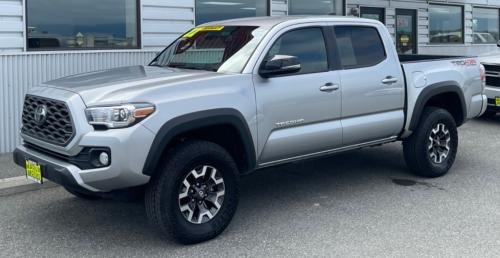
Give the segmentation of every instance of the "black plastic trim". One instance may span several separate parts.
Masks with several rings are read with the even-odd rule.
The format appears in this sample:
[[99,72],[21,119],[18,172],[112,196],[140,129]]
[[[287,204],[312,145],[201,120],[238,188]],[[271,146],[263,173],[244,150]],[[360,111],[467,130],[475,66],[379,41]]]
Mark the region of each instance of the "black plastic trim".
[[14,163],[24,168],[26,159],[34,161],[40,164],[42,168],[42,174],[43,178],[47,179],[53,182],[66,187],[77,190],[82,191],[89,191],[81,187],[66,168],[58,166],[54,164],[46,162],[38,158],[18,149],[16,149],[13,154]]
[[[81,169],[85,170],[106,167],[110,166],[112,161],[111,156],[111,150],[107,147],[85,147],[75,156],[69,156],[58,153],[38,146],[27,142],[23,144],[27,148],[35,150],[46,155],[76,166]],[[101,165],[97,163],[98,157],[92,155],[97,152],[106,152],[109,157],[109,161],[108,165]]]
[[445,81],[439,83],[433,84],[426,87],[420,94],[416,102],[411,121],[409,126],[409,130],[413,131],[417,128],[421,115],[426,104],[431,98],[437,95],[445,93],[456,93],[460,99],[463,117],[462,117],[461,121],[456,121],[458,126],[462,125],[467,115],[466,104],[463,94],[462,90],[458,84],[454,81]]
[[164,152],[172,140],[177,136],[185,132],[204,127],[225,124],[233,126],[237,129],[243,142],[242,148],[246,155],[245,164],[248,171],[241,171],[243,174],[256,168],[256,155],[252,136],[243,115],[238,110],[227,108],[222,109],[215,109],[197,112],[184,115],[174,118],[164,124],[156,135],[149,152],[143,169],[143,174],[152,176]]

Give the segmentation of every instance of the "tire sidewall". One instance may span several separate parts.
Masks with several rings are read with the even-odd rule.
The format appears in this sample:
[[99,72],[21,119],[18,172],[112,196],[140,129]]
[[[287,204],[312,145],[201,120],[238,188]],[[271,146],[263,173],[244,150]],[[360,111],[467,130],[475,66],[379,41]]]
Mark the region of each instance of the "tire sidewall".
[[[228,159],[227,155],[217,151],[210,152],[204,152],[194,156],[189,156],[189,153],[181,153],[177,159],[166,167],[166,171],[163,171],[167,176],[172,177],[171,180],[163,180],[164,183],[159,186],[162,192],[160,196],[160,214],[167,216],[170,222],[168,226],[172,227],[169,231],[173,232],[174,236],[183,242],[196,242],[211,238],[219,234],[226,228],[234,214],[238,198],[237,178],[236,176],[237,170],[233,161]],[[184,179],[193,169],[205,165],[212,166],[218,170],[224,181],[225,191],[224,200],[219,211],[210,221],[202,224],[195,224],[187,221],[180,210],[178,196]],[[189,239],[192,241],[185,241]]]
[[[432,177],[437,177],[446,174],[454,163],[458,148],[458,133],[455,121],[451,115],[446,110],[440,109],[432,109],[428,111],[426,118],[418,132],[417,153],[419,162],[426,171],[426,174]],[[450,151],[445,161],[439,164],[433,162],[428,153],[428,140],[432,131],[439,123],[444,124],[449,131],[450,135]]]

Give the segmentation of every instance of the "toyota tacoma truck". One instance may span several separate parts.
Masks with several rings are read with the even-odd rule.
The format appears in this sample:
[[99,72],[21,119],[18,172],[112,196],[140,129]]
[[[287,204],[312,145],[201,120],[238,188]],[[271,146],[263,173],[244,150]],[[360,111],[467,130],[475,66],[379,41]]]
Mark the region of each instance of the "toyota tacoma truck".
[[196,243],[210,239],[221,233],[231,221],[238,205],[238,183],[241,176],[263,168],[370,146],[402,141],[405,159],[409,169],[418,175],[426,177],[438,177],[447,173],[454,162],[458,148],[458,127],[468,120],[481,115],[487,107],[484,91],[484,72],[476,58],[441,56],[398,56],[390,33],[380,22],[357,18],[321,17],[274,17],[239,19],[204,24],[185,33],[167,47],[147,66],[126,67],[75,75],[47,82],[29,90],[25,98],[20,133],[24,141],[14,152],[14,162],[25,168],[27,177],[39,182],[47,179],[63,186],[77,197],[93,199],[107,194],[139,188],[144,189],[145,209],[150,222],[179,243]]

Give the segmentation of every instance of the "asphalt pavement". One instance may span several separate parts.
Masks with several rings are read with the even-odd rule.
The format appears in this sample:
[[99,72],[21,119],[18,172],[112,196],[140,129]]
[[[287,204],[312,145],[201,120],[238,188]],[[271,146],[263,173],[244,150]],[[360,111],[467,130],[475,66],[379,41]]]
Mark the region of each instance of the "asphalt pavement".
[[139,202],[124,203],[110,200],[88,201],[76,199],[59,187],[0,197],[0,257],[73,257],[88,256],[111,257],[221,257],[249,256],[254,257],[299,257],[308,256],[331,257],[500,257],[500,120],[479,119],[468,123],[459,129],[460,145],[455,165],[447,176],[435,179],[418,178],[408,172],[403,159],[401,143],[397,143],[354,151],[330,157],[263,170],[242,179],[240,206],[232,222],[222,235],[211,241],[193,246],[182,246],[162,237],[147,222],[143,205]]

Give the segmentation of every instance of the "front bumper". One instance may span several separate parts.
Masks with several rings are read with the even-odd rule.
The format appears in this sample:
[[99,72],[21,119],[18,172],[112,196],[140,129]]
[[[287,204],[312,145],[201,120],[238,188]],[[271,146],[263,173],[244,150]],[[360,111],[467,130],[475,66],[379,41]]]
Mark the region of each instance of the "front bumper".
[[74,164],[70,163],[68,158],[63,158],[59,155],[55,155],[51,152],[42,148],[29,147],[32,143],[18,146],[14,152],[14,162],[20,166],[25,166],[25,160],[29,159],[39,163],[42,167],[42,176],[56,183],[76,190],[81,189],[94,192],[106,192],[143,185],[149,181],[150,177],[141,173],[154,136],[149,130],[140,124],[133,126],[134,127],[113,130],[89,132],[81,137],[78,146],[82,148],[94,146],[103,147],[110,150],[111,158],[111,164],[106,167],[88,169],[80,167]]

